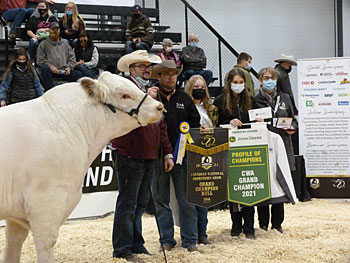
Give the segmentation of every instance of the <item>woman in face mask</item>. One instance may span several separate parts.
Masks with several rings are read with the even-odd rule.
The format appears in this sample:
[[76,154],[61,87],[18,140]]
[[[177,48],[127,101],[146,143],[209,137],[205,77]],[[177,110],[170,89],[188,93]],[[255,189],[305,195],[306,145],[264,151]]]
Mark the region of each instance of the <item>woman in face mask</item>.
[[39,80],[38,76],[34,70],[26,54],[26,52],[22,47],[16,51],[16,57],[9,65],[2,77],[3,80],[0,85],[0,105],[1,107],[19,102],[25,101],[36,98],[42,95],[44,92]]
[[[248,90],[245,86],[245,73],[238,69],[232,69],[227,75],[224,88],[224,93],[215,99],[214,104],[219,108],[219,124],[230,124],[234,127],[244,128],[243,123],[250,123],[248,112],[252,107],[252,99],[249,94]],[[254,220],[254,213],[255,211],[253,206],[244,206],[239,212],[236,205],[230,202],[229,204],[232,223],[231,236],[239,236],[242,231],[242,229],[248,239],[255,239]],[[242,226],[242,219],[244,220],[244,224]]]
[[57,22],[56,18],[49,9],[48,3],[45,1],[40,1],[38,4],[36,9],[32,15],[29,19],[26,25],[27,34],[30,38],[29,45],[28,49],[31,61],[35,62],[37,48],[41,41],[49,37],[49,28],[51,22]]
[[99,74],[99,71],[97,67],[98,65],[99,58],[99,54],[97,49],[94,45],[94,44],[87,31],[84,30],[80,32],[79,39],[74,49],[75,54],[77,63],[76,65],[76,69],[78,70],[85,76],[93,78],[97,78]]
[[[205,81],[203,77],[199,75],[193,75],[188,81],[185,87],[185,91],[192,99],[199,113],[201,118],[200,120],[201,128],[213,128],[217,126],[218,118],[218,111],[217,107],[212,104],[207,86]],[[207,217],[208,209],[202,207],[196,206],[198,217],[198,244],[210,244],[206,232],[208,221]]]
[[173,60],[178,68],[179,67],[181,66],[181,61],[179,56],[173,49],[173,41],[169,38],[164,38],[162,44],[163,47],[161,51],[156,54],[160,57],[161,57],[162,60]]
[[[297,122],[294,116],[293,107],[291,100],[288,94],[278,92],[276,87],[278,75],[277,71],[272,68],[262,68],[259,73],[258,76],[260,84],[260,89],[258,93],[254,98],[254,108],[262,108],[267,107],[271,108],[273,118],[265,121],[269,121],[268,129],[271,131],[279,134],[283,140],[285,146],[291,172],[295,171],[295,161],[291,135],[294,134],[297,127]],[[271,212],[271,216],[272,229],[275,229],[282,233],[283,231],[281,225],[284,219],[284,210],[283,203],[272,205]],[[268,229],[270,215],[269,210],[269,206],[258,206],[258,216],[260,228],[266,230]],[[292,121],[290,127],[282,128],[277,128],[277,124],[282,120],[278,118],[290,118]]]
[[77,6],[74,2],[68,2],[65,8],[65,14],[59,20],[61,36],[61,38],[66,39],[67,39],[71,47],[74,48],[76,43],[78,40],[79,35],[84,29],[85,31],[85,23],[81,16],[80,16],[78,11]]

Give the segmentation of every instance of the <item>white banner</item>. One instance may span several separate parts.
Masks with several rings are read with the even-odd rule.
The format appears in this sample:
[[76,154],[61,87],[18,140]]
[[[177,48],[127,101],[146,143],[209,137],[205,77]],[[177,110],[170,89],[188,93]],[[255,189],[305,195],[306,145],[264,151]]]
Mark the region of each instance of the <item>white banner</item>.
[[350,177],[350,79],[350,58],[328,58],[324,59],[312,59],[298,60],[298,78],[299,110],[300,144],[300,154],[304,155],[306,163],[306,173],[308,177]]
[[[75,0],[73,1],[77,4],[93,5],[97,5],[116,6],[131,6],[135,5],[135,0],[106,0],[102,1],[92,0]],[[55,0],[55,3],[61,3],[65,4],[70,1],[66,0]]]

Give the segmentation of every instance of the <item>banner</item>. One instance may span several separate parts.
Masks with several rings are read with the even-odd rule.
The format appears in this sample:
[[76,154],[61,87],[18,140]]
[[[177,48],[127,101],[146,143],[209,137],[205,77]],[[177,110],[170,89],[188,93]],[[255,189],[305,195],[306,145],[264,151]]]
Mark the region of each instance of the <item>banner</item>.
[[327,197],[350,198],[349,186],[344,183],[344,187],[332,189],[332,191],[328,188],[323,190],[322,187],[327,186],[333,188],[333,180],[342,180],[342,178],[350,178],[350,78],[349,74],[350,70],[350,58],[327,58],[325,59],[312,59],[298,60],[298,73],[299,113],[300,137],[299,141],[300,147],[300,154],[304,156],[306,164],[306,176],[310,178],[324,178],[321,180],[310,180],[311,188],[314,181],[320,182],[319,189],[315,191],[316,197]]
[[[78,5],[80,4],[89,5],[98,5],[115,6],[131,6],[135,5],[135,0],[106,0],[102,1],[92,0],[77,0],[73,1]],[[55,3],[58,3],[67,4],[68,1],[66,0],[55,0]]]
[[83,189],[83,193],[87,193],[109,191],[117,191],[117,174],[114,170],[112,159],[112,152],[109,148],[105,147],[103,150],[94,161],[89,168],[84,180]]
[[227,155],[228,145],[227,140],[228,136],[227,129],[216,128],[210,133],[200,133],[200,129],[191,129],[190,133],[194,143],[186,145],[188,162],[187,179],[187,201],[193,204],[207,208],[218,204],[227,200]]
[[251,206],[271,198],[270,181],[270,175],[268,151],[267,131],[266,127],[259,127],[257,126],[250,129],[230,129],[229,132],[228,177],[228,200],[233,202]]

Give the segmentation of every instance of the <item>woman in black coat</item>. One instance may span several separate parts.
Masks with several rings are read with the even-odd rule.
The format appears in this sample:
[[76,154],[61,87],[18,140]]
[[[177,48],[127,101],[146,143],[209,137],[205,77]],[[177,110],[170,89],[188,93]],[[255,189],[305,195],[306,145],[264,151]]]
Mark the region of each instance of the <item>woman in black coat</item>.
[[[243,72],[238,69],[232,69],[228,74],[224,89],[224,93],[216,98],[213,104],[218,107],[219,113],[219,124],[230,124],[234,127],[240,128],[245,123],[250,123],[248,111],[252,108],[252,101],[247,88],[245,86],[245,77]],[[253,239],[255,238],[254,223],[254,206],[244,206],[241,211],[237,211],[236,207],[231,201],[229,204],[232,223],[231,236],[239,236],[242,231],[242,228],[247,238]],[[244,220],[244,224],[242,226],[242,219]]]
[[[292,144],[291,135],[294,134],[297,127],[297,122],[294,115],[292,103],[288,94],[278,92],[276,87],[278,75],[277,71],[272,68],[264,68],[260,70],[258,77],[261,86],[258,93],[254,98],[253,108],[259,108],[270,107],[271,109],[273,118],[266,121],[269,121],[268,129],[280,135],[283,140],[285,146],[291,172],[296,171],[293,146]],[[272,205],[271,212],[271,217],[272,229],[275,229],[282,233],[283,231],[281,225],[284,219],[284,210],[283,203],[282,203]],[[258,206],[258,216],[260,228],[267,230],[270,216],[269,211],[269,205],[265,206]],[[275,124],[280,117],[292,118],[291,127],[284,129],[276,128]]]

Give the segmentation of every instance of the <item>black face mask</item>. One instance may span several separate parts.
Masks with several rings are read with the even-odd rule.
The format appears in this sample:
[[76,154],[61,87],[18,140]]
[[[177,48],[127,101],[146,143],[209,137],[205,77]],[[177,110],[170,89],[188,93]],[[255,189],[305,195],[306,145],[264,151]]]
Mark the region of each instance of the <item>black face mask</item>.
[[132,14],[132,16],[135,20],[136,19],[140,18],[141,14]]
[[292,69],[292,67],[288,68],[290,69],[284,70],[287,72],[285,73],[290,73]]
[[27,62],[20,62],[16,61],[16,64],[20,67],[25,67],[26,63]]
[[193,98],[197,100],[201,100],[205,97],[206,93],[205,89],[193,89],[192,94]]
[[38,12],[41,14],[39,15],[43,15],[46,11],[46,9],[38,9]]

